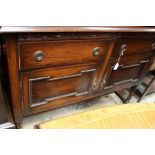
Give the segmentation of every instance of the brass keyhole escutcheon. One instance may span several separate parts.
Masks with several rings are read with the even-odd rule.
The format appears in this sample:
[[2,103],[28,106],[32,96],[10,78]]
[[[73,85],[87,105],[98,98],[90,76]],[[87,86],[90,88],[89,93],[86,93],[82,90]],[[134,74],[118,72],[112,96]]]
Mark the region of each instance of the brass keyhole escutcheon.
[[95,90],[96,88],[96,82],[93,82],[92,85],[92,89]]

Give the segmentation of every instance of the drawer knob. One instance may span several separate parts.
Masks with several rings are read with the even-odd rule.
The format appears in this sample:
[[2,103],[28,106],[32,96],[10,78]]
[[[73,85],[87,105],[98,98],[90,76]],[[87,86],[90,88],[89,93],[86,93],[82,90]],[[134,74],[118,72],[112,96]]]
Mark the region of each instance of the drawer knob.
[[95,47],[93,50],[93,55],[96,56],[100,55],[100,48],[99,47]]
[[155,43],[153,43],[152,46],[152,50],[154,50],[155,48]]
[[45,56],[43,51],[37,51],[34,53],[34,57],[35,61],[42,61],[43,60]]

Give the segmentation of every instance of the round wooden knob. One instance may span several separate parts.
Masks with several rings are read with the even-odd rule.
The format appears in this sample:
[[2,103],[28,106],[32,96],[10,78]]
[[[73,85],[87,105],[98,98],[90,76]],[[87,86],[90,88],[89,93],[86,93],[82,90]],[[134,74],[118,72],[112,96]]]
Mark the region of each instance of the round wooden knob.
[[100,48],[99,47],[95,47],[93,50],[93,55],[96,56],[100,55]]
[[153,43],[152,46],[152,50],[154,50],[155,48],[155,43]]
[[44,52],[42,51],[37,51],[34,53],[34,57],[35,61],[42,61],[43,60],[45,56],[44,57]]

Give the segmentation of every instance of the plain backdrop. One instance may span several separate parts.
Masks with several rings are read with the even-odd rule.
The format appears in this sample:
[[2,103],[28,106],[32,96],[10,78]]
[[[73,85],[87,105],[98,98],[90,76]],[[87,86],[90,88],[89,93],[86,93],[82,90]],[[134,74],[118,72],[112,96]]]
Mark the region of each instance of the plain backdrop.
[[[155,7],[153,0],[116,0],[52,0],[0,0],[0,25],[3,26],[151,26],[155,25]],[[129,154],[136,155],[155,155],[155,130],[32,130],[28,130],[0,130],[0,155],[14,154],[35,155],[57,155],[61,154],[74,155],[100,155],[114,154],[123,155]]]

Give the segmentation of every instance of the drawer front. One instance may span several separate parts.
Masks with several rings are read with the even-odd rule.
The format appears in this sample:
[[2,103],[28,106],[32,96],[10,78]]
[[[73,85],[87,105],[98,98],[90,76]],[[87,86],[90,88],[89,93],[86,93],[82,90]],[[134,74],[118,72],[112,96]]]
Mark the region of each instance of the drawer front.
[[80,64],[97,62],[102,61],[104,56],[107,54],[109,47],[111,41],[109,40],[91,41],[85,40],[79,41],[81,40],[77,40],[75,41],[48,41],[32,43],[20,43],[19,46],[20,59],[21,67],[22,70],[26,70],[31,69],[50,66],[59,66],[63,65]]
[[[148,53],[150,54],[144,54],[132,56],[124,57],[121,58],[119,62],[119,65],[118,69],[122,68],[123,67],[131,67],[129,66],[133,67],[131,66],[135,67],[134,66],[149,62],[151,59],[153,55],[151,54],[153,53]],[[114,61],[114,66],[117,62],[119,61]]]
[[151,52],[155,47],[155,39],[149,38],[145,39],[145,38],[140,39],[138,38],[136,39],[133,38],[129,39],[118,39],[116,42],[115,48],[114,50],[113,57],[118,57],[123,51],[123,57],[125,56],[129,56],[139,54],[143,54]]
[[140,77],[142,72],[146,72],[145,71],[144,67],[149,64],[150,60],[151,60],[152,54],[142,54],[144,55],[140,55],[125,57],[120,60],[118,68],[115,71],[114,66],[116,65],[117,61],[111,62],[111,64],[109,64],[109,71],[107,73],[107,78],[106,87],[112,87],[117,85],[126,83],[131,82],[138,82],[138,80]]
[[70,67],[55,69],[47,69],[23,73],[22,78],[23,76],[23,90],[24,108],[24,112],[25,114],[29,114],[46,110],[66,105],[72,102],[76,102],[76,99],[78,99],[82,98],[90,93],[91,93],[92,89],[91,90],[91,85],[93,78],[97,71],[97,65],[83,65],[85,66]]

